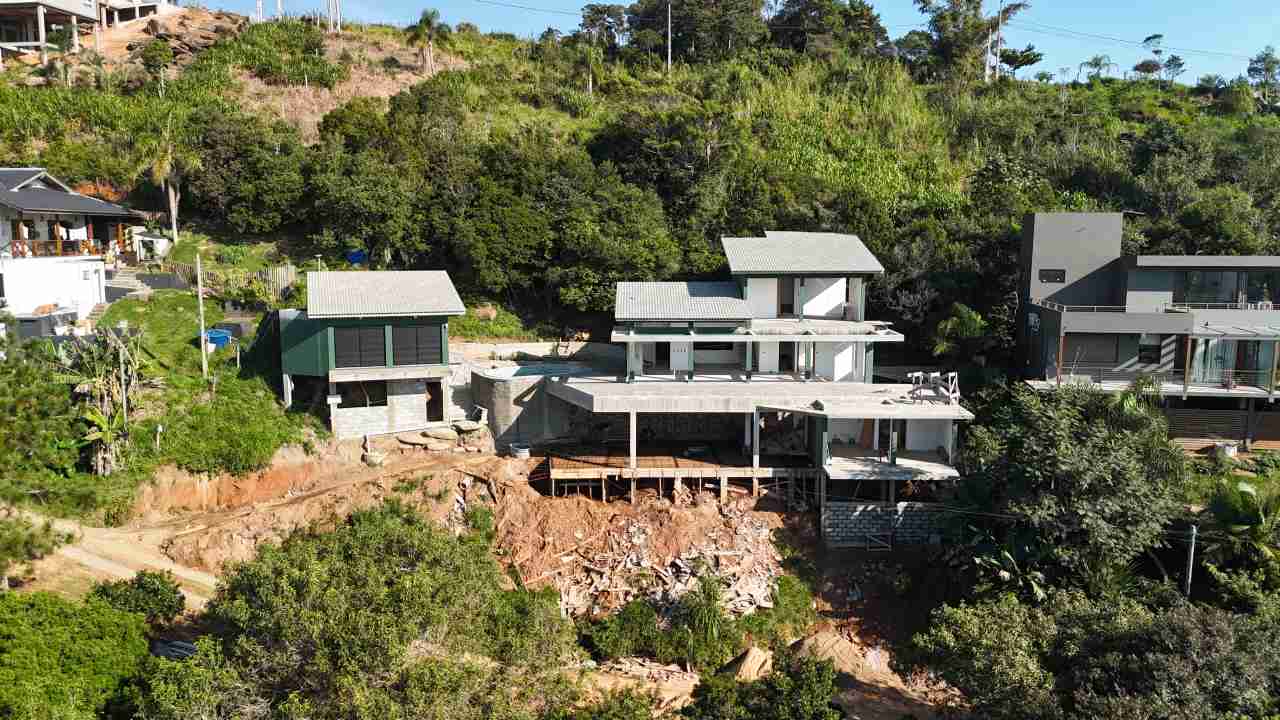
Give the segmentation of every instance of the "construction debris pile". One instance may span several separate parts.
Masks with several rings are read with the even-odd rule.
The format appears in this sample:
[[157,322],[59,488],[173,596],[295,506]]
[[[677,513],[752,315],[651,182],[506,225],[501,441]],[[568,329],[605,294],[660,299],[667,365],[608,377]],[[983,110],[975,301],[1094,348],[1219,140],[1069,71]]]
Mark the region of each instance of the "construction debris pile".
[[649,599],[660,606],[669,605],[694,588],[702,575],[713,574],[725,581],[725,609],[741,616],[772,605],[772,591],[782,570],[781,558],[772,542],[772,531],[781,526],[781,513],[752,511],[753,499],[737,498],[721,504],[711,492],[695,493],[679,487],[671,499],[657,497],[655,493],[642,493],[635,506],[623,502],[606,504],[580,498],[548,499],[524,485],[502,487],[497,508],[498,542],[527,586],[553,585],[560,593],[562,610],[569,616],[596,615],[611,612],[636,599]]

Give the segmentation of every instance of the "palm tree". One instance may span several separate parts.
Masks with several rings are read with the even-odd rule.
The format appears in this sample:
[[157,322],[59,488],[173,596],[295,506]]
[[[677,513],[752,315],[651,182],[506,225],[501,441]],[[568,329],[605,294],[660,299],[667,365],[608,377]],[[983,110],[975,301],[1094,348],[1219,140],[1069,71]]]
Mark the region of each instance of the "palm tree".
[[1280,544],[1277,537],[1280,532],[1280,486],[1273,482],[1260,489],[1252,483],[1245,481],[1232,482],[1225,479],[1219,485],[1210,501],[1208,509],[1212,520],[1212,527],[1222,538],[1221,543],[1211,543],[1206,551],[1232,557],[1244,556],[1271,561],[1280,556]]
[[199,169],[202,165],[199,155],[186,146],[170,113],[163,126],[154,133],[144,137],[138,145],[143,162],[138,172],[148,174],[164,191],[168,204],[173,242],[178,242],[178,216],[181,194],[181,184],[184,177]]
[[584,46],[578,58],[577,67],[586,73],[588,95],[593,97],[594,81],[594,76],[602,70],[603,64],[603,50],[593,43]]
[[1100,78],[1107,72],[1113,70],[1118,67],[1111,59],[1109,55],[1103,54],[1093,56],[1079,65],[1076,81],[1079,82],[1080,72],[1087,68],[1091,71],[1087,76],[1090,80]]
[[408,40],[410,45],[418,48],[420,65],[427,68],[428,72],[435,74],[434,47],[436,40],[443,40],[451,34],[451,28],[440,20],[440,14],[438,10],[432,8],[423,11],[417,23],[408,29]]

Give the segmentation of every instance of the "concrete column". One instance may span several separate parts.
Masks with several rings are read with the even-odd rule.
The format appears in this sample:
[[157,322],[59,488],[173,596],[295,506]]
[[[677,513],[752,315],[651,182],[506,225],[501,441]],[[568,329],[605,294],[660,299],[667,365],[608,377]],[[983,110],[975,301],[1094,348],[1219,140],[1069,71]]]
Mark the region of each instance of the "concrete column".
[[78,18],[73,15],[71,19],[72,51],[78,54],[81,48],[80,43],[80,39]]
[[752,415],[752,423],[751,427],[752,433],[752,440],[751,444],[752,450],[752,465],[753,469],[758,469],[760,461],[760,416],[758,410],[753,410]]
[[948,421],[945,430],[945,446],[947,450],[948,462],[955,465],[955,421]]
[[1184,401],[1187,397],[1193,357],[1197,341],[1193,336],[1188,335],[1186,346],[1186,354],[1184,370],[1184,387],[1182,397]]
[[743,447],[746,448],[752,447],[753,436],[751,423],[753,415],[744,415],[744,432]]
[[101,53],[102,45],[102,23],[95,21],[93,25],[94,47],[95,52]]
[[629,468],[633,470],[637,467],[637,412],[632,410],[629,414],[629,446],[630,450],[629,457]]
[[292,406],[292,395],[293,385],[290,374],[284,373],[282,376],[283,402],[286,409]]
[[878,418],[873,420],[873,449],[878,451],[879,447],[879,433],[880,421]]
[[749,341],[744,343],[745,351],[745,369],[748,382],[753,371],[753,361],[752,356],[753,344]]
[[39,44],[40,56],[41,65],[48,63],[48,53],[46,45],[47,41],[46,32],[46,12],[43,5],[37,5],[37,40]]

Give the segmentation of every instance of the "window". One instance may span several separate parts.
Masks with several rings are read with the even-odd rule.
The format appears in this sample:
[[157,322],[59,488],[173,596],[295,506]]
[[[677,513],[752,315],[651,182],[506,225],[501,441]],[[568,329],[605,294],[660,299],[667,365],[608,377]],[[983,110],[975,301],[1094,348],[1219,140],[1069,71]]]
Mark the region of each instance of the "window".
[[442,329],[440,325],[432,323],[412,326],[394,326],[392,330],[393,336],[392,350],[393,366],[439,364],[443,362],[442,339]]
[[1065,365],[1069,367],[1076,364],[1085,364],[1114,363],[1118,362],[1118,347],[1119,335],[1070,333],[1066,336],[1063,361]]
[[338,384],[339,395],[341,399],[338,408],[380,407],[387,405],[387,383],[383,381],[364,381],[362,382],[347,382]]
[[333,328],[334,338],[334,365],[339,368],[362,367],[378,367],[386,365],[385,348],[385,336],[383,326],[372,326],[368,327],[337,327]]
[[1162,347],[1162,338],[1160,335],[1148,334],[1142,334],[1139,339],[1138,352],[1138,362],[1142,364],[1149,364],[1154,365],[1161,363]]
[[1043,283],[1053,283],[1058,284],[1065,283],[1065,269],[1041,269],[1039,272],[1039,281]]
[[734,343],[726,342],[696,342],[693,349],[700,351],[730,351],[734,350]]

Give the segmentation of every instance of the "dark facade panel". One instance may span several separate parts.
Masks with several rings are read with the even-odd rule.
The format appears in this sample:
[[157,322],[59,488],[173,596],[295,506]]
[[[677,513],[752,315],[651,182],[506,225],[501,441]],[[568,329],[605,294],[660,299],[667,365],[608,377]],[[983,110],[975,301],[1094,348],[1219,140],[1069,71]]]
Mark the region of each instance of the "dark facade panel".
[[378,367],[386,365],[385,331],[382,326],[338,327],[333,328],[334,340],[334,363],[336,368],[365,367]]
[[443,362],[443,342],[441,325],[432,323],[406,326],[393,326],[392,355],[392,365],[397,366],[438,364]]

